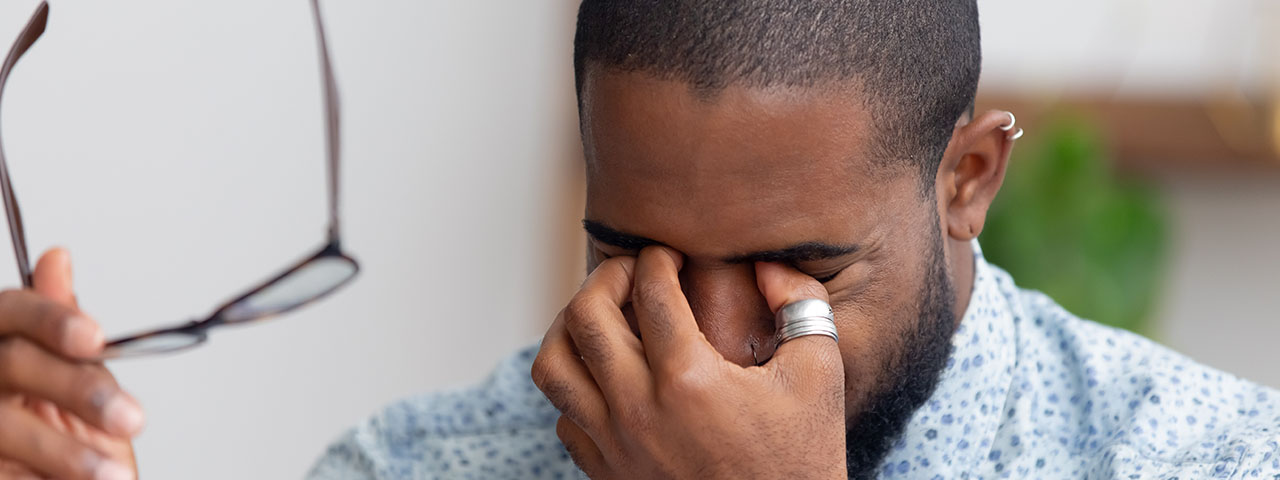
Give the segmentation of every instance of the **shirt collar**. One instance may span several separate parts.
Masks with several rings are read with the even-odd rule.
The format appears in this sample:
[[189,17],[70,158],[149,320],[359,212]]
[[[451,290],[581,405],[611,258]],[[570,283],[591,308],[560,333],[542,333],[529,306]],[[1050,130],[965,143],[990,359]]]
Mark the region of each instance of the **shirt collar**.
[[[914,477],[922,472],[963,474],[966,465],[977,465],[986,461],[1001,421],[1017,358],[1014,323],[1014,311],[1008,295],[1013,287],[1010,281],[986,262],[975,239],[972,243],[974,255],[974,280],[970,301],[961,322],[952,338],[953,349],[932,396],[913,416],[881,466],[882,476]],[[950,453],[945,465],[931,465],[917,453],[937,447],[936,442],[942,442]]]

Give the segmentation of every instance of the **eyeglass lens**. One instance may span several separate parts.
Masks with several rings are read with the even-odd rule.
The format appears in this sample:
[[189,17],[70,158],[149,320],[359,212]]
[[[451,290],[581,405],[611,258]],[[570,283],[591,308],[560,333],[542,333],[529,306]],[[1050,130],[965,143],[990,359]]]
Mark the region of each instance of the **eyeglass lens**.
[[[310,0],[320,53],[324,99],[326,110],[326,146],[329,194],[329,224],[327,245],[315,254],[266,283],[220,308],[208,319],[110,341],[101,358],[115,358],[176,351],[192,347],[206,341],[206,328],[225,323],[241,323],[263,319],[286,312],[329,294],[351,280],[359,271],[358,263],[340,252],[338,204],[340,148],[340,107],[318,0]],[[19,269],[25,286],[31,287],[30,270],[21,217],[4,160],[3,151],[0,147],[0,183]],[[0,95],[13,66],[44,31],[48,15],[48,5],[43,1],[11,49],[0,73]]]

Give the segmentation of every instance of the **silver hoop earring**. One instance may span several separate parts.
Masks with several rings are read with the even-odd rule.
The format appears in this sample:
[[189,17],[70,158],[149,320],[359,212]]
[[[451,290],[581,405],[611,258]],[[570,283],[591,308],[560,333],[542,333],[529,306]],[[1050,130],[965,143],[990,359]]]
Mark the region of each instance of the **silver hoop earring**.
[[1019,128],[1013,131],[1014,130],[1016,123],[1016,116],[1011,112],[1005,112],[1009,115],[1010,119],[1008,124],[998,127],[1003,131],[1008,132],[1014,131],[1007,135],[1008,140],[1016,140],[1022,137],[1024,133],[1023,129]]

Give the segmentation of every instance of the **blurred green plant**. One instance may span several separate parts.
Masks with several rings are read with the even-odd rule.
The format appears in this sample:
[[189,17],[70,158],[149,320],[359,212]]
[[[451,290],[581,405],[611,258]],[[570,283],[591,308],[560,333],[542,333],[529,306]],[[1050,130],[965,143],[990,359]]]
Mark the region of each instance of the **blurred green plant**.
[[1003,187],[989,213],[981,239],[986,259],[1010,272],[1021,287],[1042,290],[1073,314],[1102,323],[1144,333],[1159,293],[1167,249],[1167,221],[1161,198],[1151,186],[1115,175],[1103,137],[1085,121],[1061,117],[1035,135],[1030,130],[1013,153]]

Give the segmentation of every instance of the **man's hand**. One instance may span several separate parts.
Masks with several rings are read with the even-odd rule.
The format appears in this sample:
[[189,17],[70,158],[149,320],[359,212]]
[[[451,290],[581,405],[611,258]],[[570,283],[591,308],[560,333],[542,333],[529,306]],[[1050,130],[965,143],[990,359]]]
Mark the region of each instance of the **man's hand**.
[[33,272],[34,290],[9,290],[0,292],[0,479],[56,478],[62,480],[112,480],[137,478],[130,439],[143,427],[143,413],[136,400],[123,391],[103,365],[92,361],[104,348],[103,333],[96,323],[78,310],[72,288],[69,256],[64,250],[54,249],[42,256]]
[[[593,478],[846,478],[843,370],[837,344],[824,336],[804,336],[780,346],[771,360],[763,366],[743,368],[724,359],[701,334],[677,278],[683,259],[677,252],[664,247],[648,247],[637,258],[617,257],[605,261],[594,271],[548,331],[532,370],[532,379],[562,414],[557,426],[558,435],[579,467]],[[792,269],[774,264],[757,264],[758,284],[774,313],[783,305],[807,298],[828,299],[820,283]],[[634,306],[641,338],[631,332],[621,308],[629,302]]]

